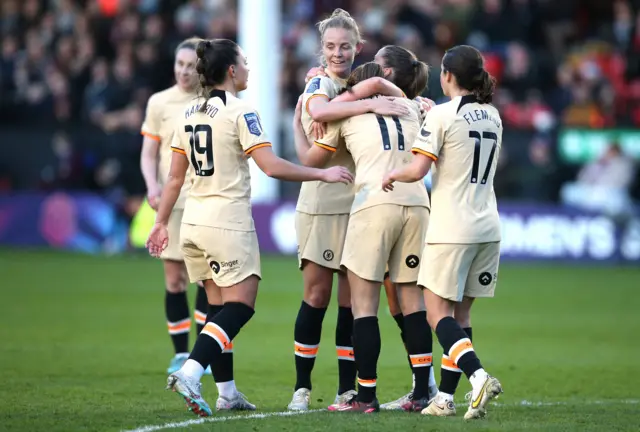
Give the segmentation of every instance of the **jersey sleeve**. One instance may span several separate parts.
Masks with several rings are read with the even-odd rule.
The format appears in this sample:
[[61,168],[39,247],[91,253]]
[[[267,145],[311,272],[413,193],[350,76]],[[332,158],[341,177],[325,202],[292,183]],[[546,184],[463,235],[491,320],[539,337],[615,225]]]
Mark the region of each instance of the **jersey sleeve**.
[[444,141],[444,127],[437,111],[430,111],[426,117],[422,125],[412,148],[413,154],[420,153],[436,161],[437,160]]
[[250,108],[244,108],[238,116],[236,121],[238,130],[238,134],[241,145],[246,155],[250,155],[256,149],[264,147],[271,147],[272,145],[266,133],[262,127],[259,114],[254,110]]
[[329,77],[316,77],[310,80],[305,89],[303,96],[303,103],[307,114],[309,113],[308,109],[310,100],[317,97],[323,97],[329,100],[335,97],[335,86]]
[[161,116],[161,109],[156,97],[152,96],[149,100],[147,106],[144,121],[141,128],[141,134],[154,140],[159,142],[161,140],[160,136]]
[[173,136],[171,144],[171,151],[182,154],[186,156],[186,149],[182,141],[182,135],[184,133],[181,129],[179,124],[176,124],[175,130]]
[[336,152],[340,141],[343,121],[337,121],[329,124],[327,128],[326,132],[323,137],[318,139],[314,141],[314,144],[324,149],[332,152]]

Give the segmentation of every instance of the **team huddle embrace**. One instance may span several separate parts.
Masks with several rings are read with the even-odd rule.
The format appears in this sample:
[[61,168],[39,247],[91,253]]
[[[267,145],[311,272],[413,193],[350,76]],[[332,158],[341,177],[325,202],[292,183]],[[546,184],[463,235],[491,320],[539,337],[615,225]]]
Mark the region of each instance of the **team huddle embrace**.
[[[193,350],[169,371],[168,388],[180,394],[195,414],[208,417],[213,412],[199,391],[202,374],[211,369],[219,392],[217,410],[253,410],[257,408],[234,386],[232,348],[234,339],[253,315],[261,273],[259,247],[251,212],[249,157],[271,178],[303,182],[295,214],[299,264],[305,288],[294,329],[295,387],[289,410],[302,411],[310,409],[311,377],[334,279],[337,275],[338,319],[335,338],[339,377],[336,399],[328,410],[373,413],[385,408],[438,416],[455,416],[454,395],[463,372],[472,385],[465,420],[485,417],[488,403],[503,391],[500,382],[485,371],[473,347],[470,311],[475,298],[494,296],[499,264],[500,226],[493,182],[502,141],[502,124],[499,113],[491,104],[494,84],[477,49],[467,46],[454,46],[443,55],[440,83],[450,101],[437,106],[420,96],[426,87],[429,70],[413,53],[399,46],[384,46],[372,61],[352,70],[353,61],[363,45],[356,21],[341,8],[319,23],[324,65],[309,72],[307,85],[297,104],[293,124],[296,150],[301,166],[276,157],[256,111],[236,95],[247,87],[248,65],[242,49],[229,40],[202,41],[179,48],[175,58],[191,55],[200,90],[192,88],[189,102],[181,104],[165,137],[143,127],[144,134],[162,137],[158,143],[172,153],[169,168],[156,197],[157,220],[146,244],[151,254],[164,260],[183,261],[191,282],[202,284],[209,308]],[[399,326],[413,380],[411,393],[381,406],[376,396],[377,363],[381,348],[378,312],[383,283],[390,311]],[[443,349],[439,386],[433,370],[433,332]],[[431,200],[422,179],[432,170],[433,182]],[[166,256],[169,249],[178,249],[182,259]],[[151,100],[145,125],[150,124]]]

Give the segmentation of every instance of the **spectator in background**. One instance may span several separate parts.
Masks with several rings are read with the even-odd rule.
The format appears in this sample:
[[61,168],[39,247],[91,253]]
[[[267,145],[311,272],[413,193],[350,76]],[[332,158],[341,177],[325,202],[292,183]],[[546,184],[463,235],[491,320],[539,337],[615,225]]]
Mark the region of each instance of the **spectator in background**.
[[599,159],[584,166],[578,175],[577,181],[563,186],[561,193],[562,200],[564,204],[587,210],[598,211],[621,220],[633,212],[633,204],[630,197],[630,189],[634,181],[636,169],[634,162],[624,154],[617,143],[612,143]]
[[[282,0],[283,68],[280,83],[283,118],[283,154],[295,158],[288,127],[307,70],[318,63],[314,23],[337,6],[347,8],[361,24],[366,43],[359,57],[363,61],[371,59],[382,45],[399,44],[411,49],[432,67],[429,85],[424,95],[440,102],[445,101],[439,85],[439,69],[443,51],[454,44],[469,43],[482,49],[486,67],[499,81],[495,102],[508,129],[543,134],[546,143],[556,127],[610,128],[640,126],[640,5],[637,0],[586,1],[576,0]],[[77,147],[101,146],[99,165],[110,159],[104,179],[117,172],[113,160],[121,156],[115,149],[139,150],[136,122],[145,104],[145,95],[171,85],[171,71],[173,51],[179,42],[197,33],[209,38],[222,37],[237,40],[237,0],[0,0],[0,123],[14,128],[20,123],[51,129],[52,135],[64,129]],[[509,152],[510,163],[519,163],[535,177],[544,164],[530,163],[527,143],[539,135],[533,135]],[[507,197],[519,197],[511,192],[527,190],[532,199],[539,188],[499,184],[505,176],[499,176],[496,189],[510,191]],[[553,141],[546,147],[539,143],[531,154],[544,155],[543,148],[556,148]],[[297,195],[297,184],[282,186]],[[557,196],[561,184],[552,185]],[[554,151],[548,153],[553,166]],[[122,163],[123,172],[129,163]]]

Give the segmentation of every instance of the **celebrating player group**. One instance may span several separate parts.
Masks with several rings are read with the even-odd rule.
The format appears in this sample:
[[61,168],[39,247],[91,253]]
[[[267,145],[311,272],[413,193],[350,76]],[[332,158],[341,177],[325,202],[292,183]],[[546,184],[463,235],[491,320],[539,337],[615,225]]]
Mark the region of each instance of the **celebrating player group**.
[[[297,104],[293,123],[296,151],[302,166],[276,157],[256,111],[236,95],[247,87],[249,69],[242,49],[230,40],[200,40],[181,45],[175,55],[178,80],[178,63],[185,64],[185,75],[199,78],[151,98],[142,134],[156,143],[163,163],[170,159],[170,168],[156,171],[142,155],[150,205],[157,209],[156,221],[146,245],[151,255],[185,266],[190,280],[205,288],[208,310],[199,312],[204,320],[194,347],[186,356],[186,339],[176,352],[166,387],[182,395],[189,409],[201,417],[213,414],[200,392],[201,378],[210,367],[219,392],[216,410],[256,410],[236,388],[233,378],[232,342],[253,315],[261,272],[258,242],[251,213],[249,157],[271,178],[303,182],[296,210],[298,261],[305,287],[294,328],[295,385],[288,410],[303,411],[310,409],[311,377],[320,342],[323,320],[331,297],[334,275],[338,275],[338,314],[335,337],[339,376],[335,401],[328,410],[373,413],[385,408],[436,416],[455,416],[454,395],[463,372],[472,384],[465,420],[485,417],[489,401],[503,392],[500,382],[484,370],[472,344],[471,307],[477,297],[493,297],[499,271],[500,227],[493,182],[502,141],[502,124],[499,113],[491,104],[495,81],[485,70],[481,54],[469,45],[449,48],[442,59],[440,83],[450,101],[437,106],[420,96],[428,83],[428,67],[411,52],[399,46],[384,46],[373,59],[352,71],[353,61],[363,46],[357,23],[345,10],[339,9],[318,24],[324,65],[308,72],[306,89]],[[399,327],[414,381],[410,393],[380,406],[376,395],[378,358],[382,347],[377,312],[383,283],[390,310]],[[181,308],[166,306],[170,330],[190,321],[185,299]],[[434,378],[432,349],[434,332],[443,349],[439,386]],[[167,117],[154,113],[169,102],[182,105]],[[182,268],[164,264],[169,294],[171,276]],[[433,177],[431,199],[422,180],[431,170]],[[178,256],[166,252],[178,248]]]

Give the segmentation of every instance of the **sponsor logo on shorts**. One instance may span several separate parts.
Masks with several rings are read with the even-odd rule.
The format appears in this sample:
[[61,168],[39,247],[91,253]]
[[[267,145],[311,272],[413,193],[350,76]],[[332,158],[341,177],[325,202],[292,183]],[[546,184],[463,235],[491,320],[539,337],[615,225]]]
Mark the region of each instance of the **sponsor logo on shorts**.
[[419,266],[420,261],[419,257],[415,255],[410,255],[406,258],[405,262],[408,267],[412,269],[413,269]]
[[494,278],[491,273],[487,272],[482,272],[484,273],[481,273],[478,280],[481,285],[484,286],[488,286],[492,282]]
[[327,261],[332,261],[334,257],[334,252],[328,249],[323,252],[323,258]]
[[211,269],[212,269],[215,274],[218,274],[221,268],[220,263],[219,263],[216,261],[211,261],[210,264]]
[[222,270],[230,270],[239,266],[239,260],[232,260],[230,261],[223,261],[219,262],[215,261],[211,261],[210,266],[214,272],[216,274],[217,274]]

